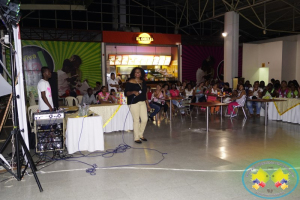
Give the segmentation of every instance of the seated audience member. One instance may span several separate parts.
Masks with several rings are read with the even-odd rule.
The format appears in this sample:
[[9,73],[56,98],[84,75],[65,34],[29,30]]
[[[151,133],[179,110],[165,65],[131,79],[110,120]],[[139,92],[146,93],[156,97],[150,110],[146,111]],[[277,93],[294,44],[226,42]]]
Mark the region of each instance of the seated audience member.
[[279,91],[281,86],[280,83],[275,82],[274,86],[273,84],[274,89],[275,97],[279,97]]
[[[221,92],[221,90],[217,88],[217,84],[215,82],[210,89],[208,93],[207,102],[212,102],[219,103],[221,102],[217,100],[218,92]],[[216,107],[211,107],[211,114],[214,114],[218,112],[220,108],[220,106],[214,106]]]
[[156,90],[153,94],[152,96],[153,100],[153,103],[156,105],[160,106],[160,108],[164,107],[163,113],[163,117],[167,116],[166,115],[167,109],[168,111],[168,106],[165,102],[166,95],[164,90],[162,90],[162,88],[160,84],[158,84]]
[[149,119],[152,121],[154,121],[153,117],[159,112],[161,108],[157,105],[152,103],[154,102],[151,101],[152,95],[152,94],[150,86],[148,86],[147,89],[147,97],[149,104],[150,108],[153,110],[149,116]]
[[[166,97],[167,99],[171,97],[171,95],[169,89],[169,84],[164,84],[162,88],[162,90],[164,90],[166,94]],[[168,106],[169,108],[171,105],[172,113],[175,113],[175,109],[173,104],[168,101],[166,101],[166,103]]]
[[296,89],[294,85],[292,85],[289,92],[288,91],[287,98],[295,98],[299,96],[299,93]]
[[183,94],[186,88],[187,84],[186,82],[183,82],[182,85],[179,90],[181,94]]
[[260,81],[259,86],[263,91],[265,88],[265,82],[264,81]]
[[96,88],[95,86],[94,91],[100,91],[101,89],[101,83],[100,82],[96,82]]
[[102,91],[98,93],[98,99],[100,102],[101,103],[110,103],[112,102],[112,98],[108,92],[107,93],[107,88],[106,86],[102,86],[101,90]]
[[[170,93],[170,96],[173,97],[180,97],[180,93],[178,89],[177,89],[175,84],[172,84],[171,87],[170,91],[169,89]],[[181,107],[181,103],[180,100],[173,100],[175,99],[171,100],[172,104],[178,107]],[[184,114],[184,112],[183,110],[181,114]]]
[[246,92],[245,92],[243,84],[241,84],[238,86],[238,90],[237,94],[238,93],[236,97],[233,97],[231,98],[232,102],[228,104],[227,114],[230,115],[232,111],[233,115],[235,115],[235,111],[233,110],[233,106],[238,106],[243,105],[246,99]]
[[162,90],[164,90],[166,94],[166,97],[170,97],[169,85],[168,84],[164,84],[162,88]]
[[281,83],[281,86],[278,92],[279,96],[279,98],[286,98],[289,91],[289,88],[287,87],[287,83],[284,79]]
[[[186,98],[190,98],[192,103],[195,103],[196,100],[195,95],[195,91],[192,87],[191,83],[188,83],[186,89],[184,90],[184,94]],[[192,104],[190,107],[191,111],[193,108]]]
[[205,102],[206,100],[205,95],[205,91],[206,89],[204,87],[204,82],[201,82],[197,87],[196,85],[195,91],[196,103],[201,102]]
[[117,103],[118,99],[117,98],[115,89],[111,89],[110,94],[110,95],[112,99],[112,103]]
[[183,84],[179,81],[177,81],[176,86],[177,90],[180,90],[180,88],[182,85]]
[[224,87],[222,92],[226,92],[224,93],[227,94],[232,93],[232,89],[230,87],[229,89],[229,84],[227,81],[225,84],[224,82]]
[[290,88],[291,88],[292,85],[294,85],[293,81],[291,80],[289,81],[288,82],[287,87]]
[[275,90],[272,83],[269,83],[265,88],[262,93],[262,98],[265,99],[271,99],[271,98],[276,96]]
[[297,81],[298,80],[293,80],[294,85],[297,91],[298,87],[299,89],[299,85]]
[[[259,82],[257,81],[255,82],[253,87],[249,88],[249,98],[254,99],[258,99],[262,97],[262,91],[264,91],[260,88],[259,87]],[[255,105],[256,109],[256,116],[260,117],[261,102],[247,101],[247,106],[250,113],[250,117],[253,117],[254,111],[253,113],[253,108]]]
[[103,91],[101,89],[102,87],[100,82],[96,82],[96,88],[95,86],[94,91],[95,93],[94,94],[96,98],[96,94],[97,95],[101,92]]
[[87,104],[86,105],[96,104],[97,103],[97,99],[96,101],[94,94],[93,96],[93,92],[92,88],[88,88],[87,92],[88,93],[84,95],[82,101],[81,105]]
[[248,92],[250,87],[250,82],[251,81],[247,80],[244,85],[244,88],[247,96],[248,96]]
[[274,86],[275,82],[275,79],[273,78],[272,77],[271,82]]

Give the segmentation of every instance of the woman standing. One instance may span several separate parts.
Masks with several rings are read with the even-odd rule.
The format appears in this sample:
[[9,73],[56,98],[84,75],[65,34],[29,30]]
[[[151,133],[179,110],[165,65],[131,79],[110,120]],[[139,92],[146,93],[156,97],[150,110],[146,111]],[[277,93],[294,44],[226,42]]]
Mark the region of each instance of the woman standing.
[[147,113],[147,108],[149,112],[151,109],[148,102],[146,92],[147,94],[147,89],[145,79],[144,81],[145,73],[143,69],[139,67],[135,67],[131,72],[129,81],[126,83],[125,94],[127,97],[127,104],[130,105],[130,111],[132,115],[133,119],[134,127],[134,141],[139,144],[143,141],[147,141],[147,139],[143,137],[144,132],[147,122],[148,118]]

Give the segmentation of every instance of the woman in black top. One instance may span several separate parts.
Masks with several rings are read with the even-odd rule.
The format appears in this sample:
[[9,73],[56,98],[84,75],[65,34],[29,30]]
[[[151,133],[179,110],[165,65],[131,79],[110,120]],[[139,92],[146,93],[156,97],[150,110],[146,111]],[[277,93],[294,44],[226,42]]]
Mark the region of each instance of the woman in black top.
[[130,76],[130,80],[126,83],[125,92],[125,96],[127,96],[127,104],[129,105],[131,114],[132,114],[134,127],[134,141],[137,143],[143,143],[140,141],[147,141],[147,140],[143,135],[147,122],[148,118],[147,114],[147,110],[151,109],[148,102],[146,92],[147,94],[147,88],[146,83],[144,79],[145,75],[145,73],[143,69],[139,67],[135,67],[131,72]]

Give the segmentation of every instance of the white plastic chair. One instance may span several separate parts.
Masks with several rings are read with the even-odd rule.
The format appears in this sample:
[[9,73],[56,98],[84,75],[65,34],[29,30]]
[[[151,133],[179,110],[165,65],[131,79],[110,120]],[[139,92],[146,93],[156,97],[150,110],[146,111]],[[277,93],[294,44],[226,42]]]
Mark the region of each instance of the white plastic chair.
[[75,98],[78,100],[78,104],[80,104],[81,105],[83,97],[84,96],[80,95]]
[[38,111],[39,107],[38,105],[32,105],[34,106],[30,106],[28,109],[28,121],[29,119],[31,129],[33,129],[33,113],[36,113]]
[[36,105],[35,98],[32,92],[30,90],[29,95],[29,105],[32,106]]
[[[192,99],[188,98],[181,100],[181,107],[178,107],[178,108],[181,114],[183,112],[181,111],[188,112],[190,113],[189,115],[191,116],[190,102],[191,104]],[[182,115],[181,115],[181,119],[182,119]]]
[[[244,118],[247,119],[247,117],[246,113],[244,109],[244,107],[246,100],[246,96],[245,94],[242,98],[241,103],[239,105],[235,106],[233,106],[233,110],[230,115],[230,118],[232,118],[236,116],[237,116],[238,112],[238,108],[242,108],[244,114]],[[237,108],[236,114],[233,114],[233,111]]]
[[75,106],[79,105],[78,104],[78,100],[76,98],[72,97],[67,97],[66,96],[65,101],[66,106],[73,106],[73,102],[75,102]]

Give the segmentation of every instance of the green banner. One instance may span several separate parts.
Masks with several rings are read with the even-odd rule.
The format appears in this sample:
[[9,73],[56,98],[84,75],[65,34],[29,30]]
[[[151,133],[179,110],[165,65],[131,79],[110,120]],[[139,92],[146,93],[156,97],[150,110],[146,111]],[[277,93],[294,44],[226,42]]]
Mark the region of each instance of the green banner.
[[[40,69],[45,66],[50,68],[51,71],[58,73],[58,81],[59,83],[61,73],[68,74],[69,77],[72,76],[70,72],[65,70],[64,63],[80,63],[76,65],[76,73],[79,74],[79,80],[84,83],[85,79],[90,87],[95,87],[97,81],[102,82],[101,54],[101,43],[91,42],[78,42],[56,41],[48,41],[26,40],[22,41],[23,60],[27,93],[28,95],[29,91],[33,92],[34,96],[37,97],[36,87],[38,82],[41,78],[41,74]],[[75,59],[80,60],[80,62],[73,61]],[[61,91],[59,93],[63,93],[65,88]],[[60,89],[60,82],[59,84],[59,91]]]

